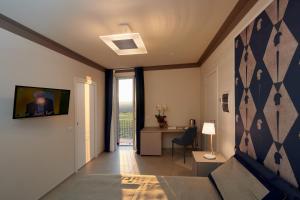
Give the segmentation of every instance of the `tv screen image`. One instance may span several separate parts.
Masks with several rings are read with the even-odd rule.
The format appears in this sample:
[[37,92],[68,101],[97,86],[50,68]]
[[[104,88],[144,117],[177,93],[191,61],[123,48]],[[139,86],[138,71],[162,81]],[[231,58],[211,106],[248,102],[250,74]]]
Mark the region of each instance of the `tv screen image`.
[[20,86],[16,86],[15,91],[14,108],[13,119],[23,118],[38,117],[57,115],[64,115],[68,114],[70,94],[70,90],[56,89],[46,88],[34,87]]

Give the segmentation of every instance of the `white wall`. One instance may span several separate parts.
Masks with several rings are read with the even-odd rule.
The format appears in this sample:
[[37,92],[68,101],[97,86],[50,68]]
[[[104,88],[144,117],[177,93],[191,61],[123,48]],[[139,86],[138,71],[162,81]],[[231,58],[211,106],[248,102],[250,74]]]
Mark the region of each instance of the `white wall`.
[[[155,116],[156,112],[156,104],[165,104],[168,106],[168,110],[166,114],[169,127],[170,126],[187,126],[189,122],[189,119],[196,119],[198,125],[200,125],[201,120],[200,103],[201,99],[200,92],[200,68],[188,68],[184,69],[163,70],[151,71],[145,71],[144,75],[145,87],[145,126],[158,126]],[[176,134],[165,134],[163,139],[163,147],[168,148],[170,147],[172,138],[176,137]]]
[[[91,76],[98,86],[98,124],[99,143],[98,153],[103,150],[104,96],[104,73],[89,67],[85,65],[25,39],[4,30],[0,28],[0,141],[0,199],[7,199],[12,200],[16,199],[29,200],[37,199],[47,192],[67,177],[74,172],[74,87],[74,77],[80,77]],[[69,111],[69,115],[17,120],[12,119],[14,91],[15,85],[22,85],[69,89],[71,90],[71,98]]]
[[[229,92],[229,105],[230,113],[223,113],[219,104],[218,108],[218,135],[219,139],[218,144],[219,144],[218,149],[228,158],[234,154],[235,138],[235,123],[234,121],[235,117],[234,104],[235,106],[234,97],[234,38],[261,12],[273,1],[271,0],[261,0],[257,2],[257,3],[244,18],[234,29],[229,35],[201,67],[201,76],[203,77],[207,75],[211,71],[215,69],[218,71],[218,93],[219,99],[224,92]],[[203,109],[203,102],[201,102],[202,106]]]

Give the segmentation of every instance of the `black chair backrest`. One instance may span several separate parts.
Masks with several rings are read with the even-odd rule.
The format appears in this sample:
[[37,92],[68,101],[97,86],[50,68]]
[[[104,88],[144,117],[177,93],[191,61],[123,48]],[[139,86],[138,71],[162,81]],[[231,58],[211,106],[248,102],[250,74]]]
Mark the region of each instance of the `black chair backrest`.
[[197,135],[197,127],[191,127],[187,129],[184,134],[181,138],[181,140],[182,140],[184,144],[188,145],[192,144],[194,140]]

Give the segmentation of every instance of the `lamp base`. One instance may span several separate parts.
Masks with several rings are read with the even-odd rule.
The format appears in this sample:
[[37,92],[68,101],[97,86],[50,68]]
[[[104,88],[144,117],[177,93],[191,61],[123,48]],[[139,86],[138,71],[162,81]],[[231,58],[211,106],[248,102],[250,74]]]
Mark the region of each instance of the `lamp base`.
[[216,156],[213,154],[206,154],[203,156],[205,159],[212,160],[216,159]]

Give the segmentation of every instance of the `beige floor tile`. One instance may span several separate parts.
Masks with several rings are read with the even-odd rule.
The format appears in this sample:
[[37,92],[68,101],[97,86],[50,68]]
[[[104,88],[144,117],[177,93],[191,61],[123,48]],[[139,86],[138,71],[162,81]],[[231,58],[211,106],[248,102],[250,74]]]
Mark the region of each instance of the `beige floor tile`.
[[100,156],[93,160],[85,166],[76,174],[71,177],[59,186],[45,196],[43,199],[55,199],[69,189],[69,188],[74,186],[78,180],[82,180],[83,177],[88,176],[92,174],[122,174],[145,175],[150,175],[173,176],[192,176],[192,159],[191,152],[187,152],[186,164],[183,163],[183,154],[181,149],[176,149],[175,154],[173,159],[172,159],[170,150],[164,150],[163,155],[161,156],[140,156],[136,154],[132,147],[120,147],[116,152],[110,153],[102,153]]

